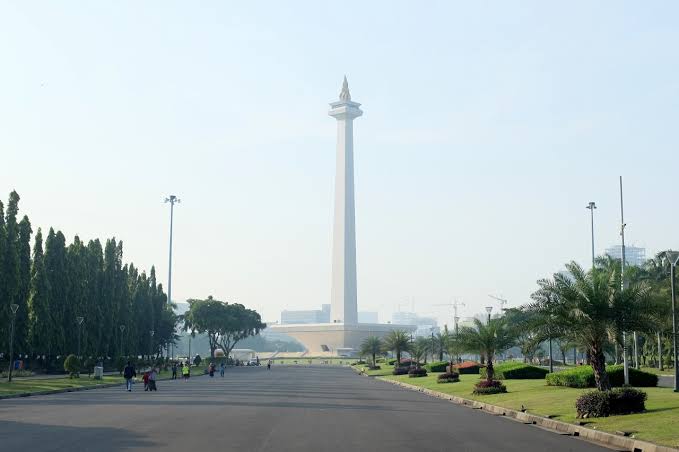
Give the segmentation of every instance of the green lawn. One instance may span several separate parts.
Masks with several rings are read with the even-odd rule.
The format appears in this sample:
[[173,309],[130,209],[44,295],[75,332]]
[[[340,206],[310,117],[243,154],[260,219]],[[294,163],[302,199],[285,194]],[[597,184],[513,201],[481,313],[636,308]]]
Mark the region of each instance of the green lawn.
[[640,370],[658,375],[674,376],[674,369],[672,368],[667,368],[667,367],[662,371],[661,371],[656,367],[641,367]]
[[69,379],[68,377],[60,378],[41,379],[29,378],[16,379],[9,383],[6,381],[0,382],[0,395],[9,395],[23,393],[28,393],[69,388],[89,386],[100,384],[119,383],[124,383],[124,378],[116,376],[106,376],[101,380],[96,380],[93,378],[89,378],[85,375],[75,379]]
[[[575,402],[578,396],[589,390],[547,386],[543,380],[505,380],[508,393],[495,395],[477,396],[472,394],[473,386],[480,378],[476,375],[461,375],[459,383],[440,384],[436,382],[437,373],[420,378],[410,378],[406,376],[394,376],[390,374],[394,367],[382,364],[382,370],[365,372],[370,375],[403,382],[448,394],[459,396],[467,399],[476,400],[517,410],[523,405],[531,413],[545,416],[552,415],[555,419],[572,423],[576,422]],[[636,438],[674,447],[679,446],[679,393],[674,393],[671,388],[642,388],[648,395],[646,413],[601,418],[587,419],[588,425],[607,432],[626,431],[632,432]]]

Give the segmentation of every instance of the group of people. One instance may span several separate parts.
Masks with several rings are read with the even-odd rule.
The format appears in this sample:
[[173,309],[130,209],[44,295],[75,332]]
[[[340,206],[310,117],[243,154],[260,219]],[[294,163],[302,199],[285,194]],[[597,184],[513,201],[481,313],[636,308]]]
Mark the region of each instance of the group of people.
[[172,367],[172,374],[171,379],[178,379],[178,371],[181,370],[182,377],[186,382],[190,376],[190,367],[188,361],[180,363],[173,362]]
[[[144,385],[144,391],[157,391],[157,386],[156,382],[158,375],[158,368],[153,367],[143,373],[142,378]],[[136,370],[129,360],[125,368],[124,367],[123,375],[126,382],[126,390],[131,393],[133,382],[134,384],[134,378],[136,378],[137,374]]]

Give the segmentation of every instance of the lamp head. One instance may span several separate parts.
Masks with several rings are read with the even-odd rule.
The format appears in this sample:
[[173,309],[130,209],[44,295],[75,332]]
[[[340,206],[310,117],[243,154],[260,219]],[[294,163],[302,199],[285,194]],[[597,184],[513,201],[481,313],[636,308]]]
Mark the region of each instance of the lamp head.
[[125,332],[124,331],[126,327],[125,325],[120,325],[119,328],[121,332]]
[[17,310],[18,310],[19,306],[18,304],[11,304],[10,307],[12,314],[16,314]]
[[79,326],[80,325],[83,323],[84,319],[85,318],[81,316],[78,316],[77,318],[76,316],[76,320]]
[[586,208],[592,210],[597,208],[595,202],[590,202],[589,202],[587,207],[586,205]]
[[492,312],[493,308],[492,306],[488,306],[485,308],[488,314],[492,314],[490,313]]
[[150,330],[150,335],[153,336],[154,336],[155,332],[154,330]]
[[669,250],[664,253],[664,258],[668,261],[670,265],[675,266],[676,266],[679,260],[679,252],[670,250]]

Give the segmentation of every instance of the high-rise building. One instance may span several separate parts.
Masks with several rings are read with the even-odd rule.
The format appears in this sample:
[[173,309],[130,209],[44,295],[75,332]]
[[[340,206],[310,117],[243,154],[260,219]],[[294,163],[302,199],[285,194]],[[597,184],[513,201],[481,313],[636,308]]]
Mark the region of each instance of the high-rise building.
[[[645,248],[626,245],[625,248],[625,256],[626,264],[632,266],[642,266],[646,261],[646,252]],[[617,259],[622,259],[622,245],[617,245],[606,248],[605,253],[611,257]]]
[[361,323],[366,323],[373,324],[378,323],[378,313],[376,312],[360,311],[358,313],[358,322]]

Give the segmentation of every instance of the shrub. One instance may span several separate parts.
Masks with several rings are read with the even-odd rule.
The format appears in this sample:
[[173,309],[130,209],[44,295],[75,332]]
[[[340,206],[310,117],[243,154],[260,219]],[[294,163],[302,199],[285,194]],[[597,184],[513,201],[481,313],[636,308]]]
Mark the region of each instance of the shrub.
[[[29,377],[33,376],[33,372],[29,370],[25,369],[13,369],[12,372],[12,376],[15,377]],[[0,378],[8,378],[8,370],[3,370],[0,374]]]
[[373,366],[369,366],[368,369],[369,370],[381,370],[381,366],[377,365]]
[[195,366],[199,366],[202,361],[202,360],[201,356],[197,354],[193,360],[193,363]]
[[385,358],[377,358],[376,361],[376,363],[386,363],[386,362]]
[[496,380],[490,381],[486,380],[482,380],[476,384],[474,389],[473,394],[479,395],[483,395],[503,393],[507,392],[506,386],[500,381]]
[[[83,364],[83,366],[88,375],[89,376],[90,376],[96,363],[94,359],[90,357],[86,358]],[[124,364],[123,363],[123,368],[121,369],[121,373],[124,368]],[[118,358],[121,359],[123,358]]]
[[645,392],[632,388],[627,387],[623,388],[617,388],[610,391],[591,391],[584,394],[579,397],[576,402],[577,418],[600,417],[606,417],[610,415],[636,413],[645,411],[645,403],[647,396]]
[[437,382],[440,383],[448,383],[459,382],[459,374],[456,372],[444,372],[446,373],[439,374],[437,378]]
[[395,367],[393,371],[392,372],[393,375],[404,375],[408,374],[409,368],[407,367]]
[[423,377],[427,376],[427,372],[425,368],[419,367],[413,367],[415,368],[411,368],[408,372],[409,377],[413,378],[416,377]]
[[[549,372],[549,370],[538,367],[518,362],[508,362],[506,363],[501,363],[494,367],[494,371],[495,373],[494,378],[501,380],[506,379],[544,379]],[[486,368],[481,368],[480,373],[482,378],[486,378]]]
[[480,374],[481,365],[479,363],[472,361],[466,361],[464,362],[453,366],[455,371],[456,371],[460,374]]
[[69,378],[78,378],[81,366],[80,360],[75,355],[71,354],[65,360],[63,366],[65,371],[69,373]]
[[387,362],[388,365],[394,366],[396,363],[396,359],[389,359]]
[[433,362],[426,365],[425,368],[430,372],[446,372],[446,369],[449,363],[445,361],[439,361],[437,362]]
[[[589,366],[583,366],[546,375],[547,384],[554,386],[563,386],[579,388],[595,387],[595,382],[593,369]],[[632,368],[629,369],[630,381],[630,385],[638,387],[653,387],[657,386],[658,378],[656,375]],[[613,387],[619,387],[624,385],[624,369],[622,365],[614,365],[606,367],[610,382]]]

